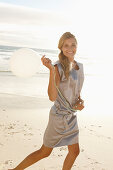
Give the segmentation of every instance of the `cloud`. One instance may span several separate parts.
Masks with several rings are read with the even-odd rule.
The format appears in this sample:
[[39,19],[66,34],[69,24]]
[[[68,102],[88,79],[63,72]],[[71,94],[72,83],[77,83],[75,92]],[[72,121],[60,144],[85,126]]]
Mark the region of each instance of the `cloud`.
[[[69,25],[69,21],[67,17],[65,17],[59,13],[59,14],[55,12],[51,12],[44,10],[35,9],[21,6],[7,4],[5,3],[0,3],[0,44],[5,45],[27,46],[32,47],[45,48],[49,48],[56,47],[57,43],[55,40],[60,31],[61,32],[63,28],[68,26]],[[50,39],[51,36],[51,41]],[[53,43],[56,42],[55,44]]]
[[35,9],[27,7],[19,6],[15,5],[11,5],[4,3],[0,3],[0,21],[1,23],[14,24],[32,25],[50,25],[54,26],[61,25],[59,26],[65,25],[69,23],[69,20],[62,15],[58,13],[40,10],[39,9]]

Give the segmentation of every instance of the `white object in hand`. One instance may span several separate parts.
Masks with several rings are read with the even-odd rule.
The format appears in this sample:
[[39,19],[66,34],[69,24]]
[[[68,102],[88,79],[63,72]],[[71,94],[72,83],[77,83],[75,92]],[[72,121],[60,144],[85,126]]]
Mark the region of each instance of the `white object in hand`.
[[39,69],[41,63],[40,58],[34,50],[27,48],[20,48],[20,49],[15,51],[11,57],[10,60],[10,68],[14,75],[21,77],[30,77],[36,74],[36,73]]

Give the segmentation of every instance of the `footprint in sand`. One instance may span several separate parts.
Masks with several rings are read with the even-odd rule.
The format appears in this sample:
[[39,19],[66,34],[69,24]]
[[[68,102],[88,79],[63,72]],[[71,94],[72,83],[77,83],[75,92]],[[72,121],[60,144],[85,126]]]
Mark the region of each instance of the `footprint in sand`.
[[8,164],[8,160],[4,162],[6,163],[4,164]]
[[94,131],[90,129],[89,129],[89,131]]
[[96,161],[97,162],[93,162],[90,164],[102,164],[100,163]]
[[11,125],[7,128],[9,129],[13,129],[15,128]]
[[28,135],[33,136],[35,134],[29,133],[28,134]]
[[102,164],[100,163],[96,161],[96,162],[93,163],[97,164]]
[[67,149],[66,147],[62,147],[61,146],[60,151],[64,150],[68,150]]
[[109,139],[111,139],[111,137],[106,137]]
[[11,160],[7,160],[7,162],[6,160],[4,164],[10,164],[8,163],[12,164],[13,161]]
[[[102,127],[100,124],[98,127]],[[96,126],[94,125],[89,125],[92,126]]]
[[1,146],[4,146],[2,145],[4,144],[0,143]]
[[84,152],[84,149],[81,149],[81,152]]

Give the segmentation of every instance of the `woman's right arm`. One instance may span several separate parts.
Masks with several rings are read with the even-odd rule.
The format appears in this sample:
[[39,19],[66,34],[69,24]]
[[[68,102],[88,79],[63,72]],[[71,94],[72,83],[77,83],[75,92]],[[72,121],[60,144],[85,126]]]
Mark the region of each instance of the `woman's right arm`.
[[57,65],[55,65],[53,69],[53,67],[51,68],[50,69],[49,86],[48,84],[48,94],[49,98],[51,101],[55,101],[57,97],[58,92],[55,86],[54,81],[54,76],[56,73],[55,80],[57,87],[59,87],[60,79],[60,77]]
[[[57,87],[59,87],[60,80],[60,76],[57,65],[56,64],[53,68],[53,64],[52,66],[51,61],[49,58],[45,58],[45,54],[41,59],[42,62],[44,66],[46,66],[50,71],[49,81],[48,90],[48,94],[49,98],[51,101],[55,101],[57,97],[57,90],[55,86],[55,83],[56,82]],[[55,82],[54,81],[54,74],[55,76]]]

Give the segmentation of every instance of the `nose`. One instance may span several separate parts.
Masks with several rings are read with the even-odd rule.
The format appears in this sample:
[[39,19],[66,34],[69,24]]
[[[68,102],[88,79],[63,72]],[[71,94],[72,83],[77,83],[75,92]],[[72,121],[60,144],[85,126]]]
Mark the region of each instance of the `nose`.
[[72,46],[68,46],[67,49],[69,52],[72,52],[73,48]]

